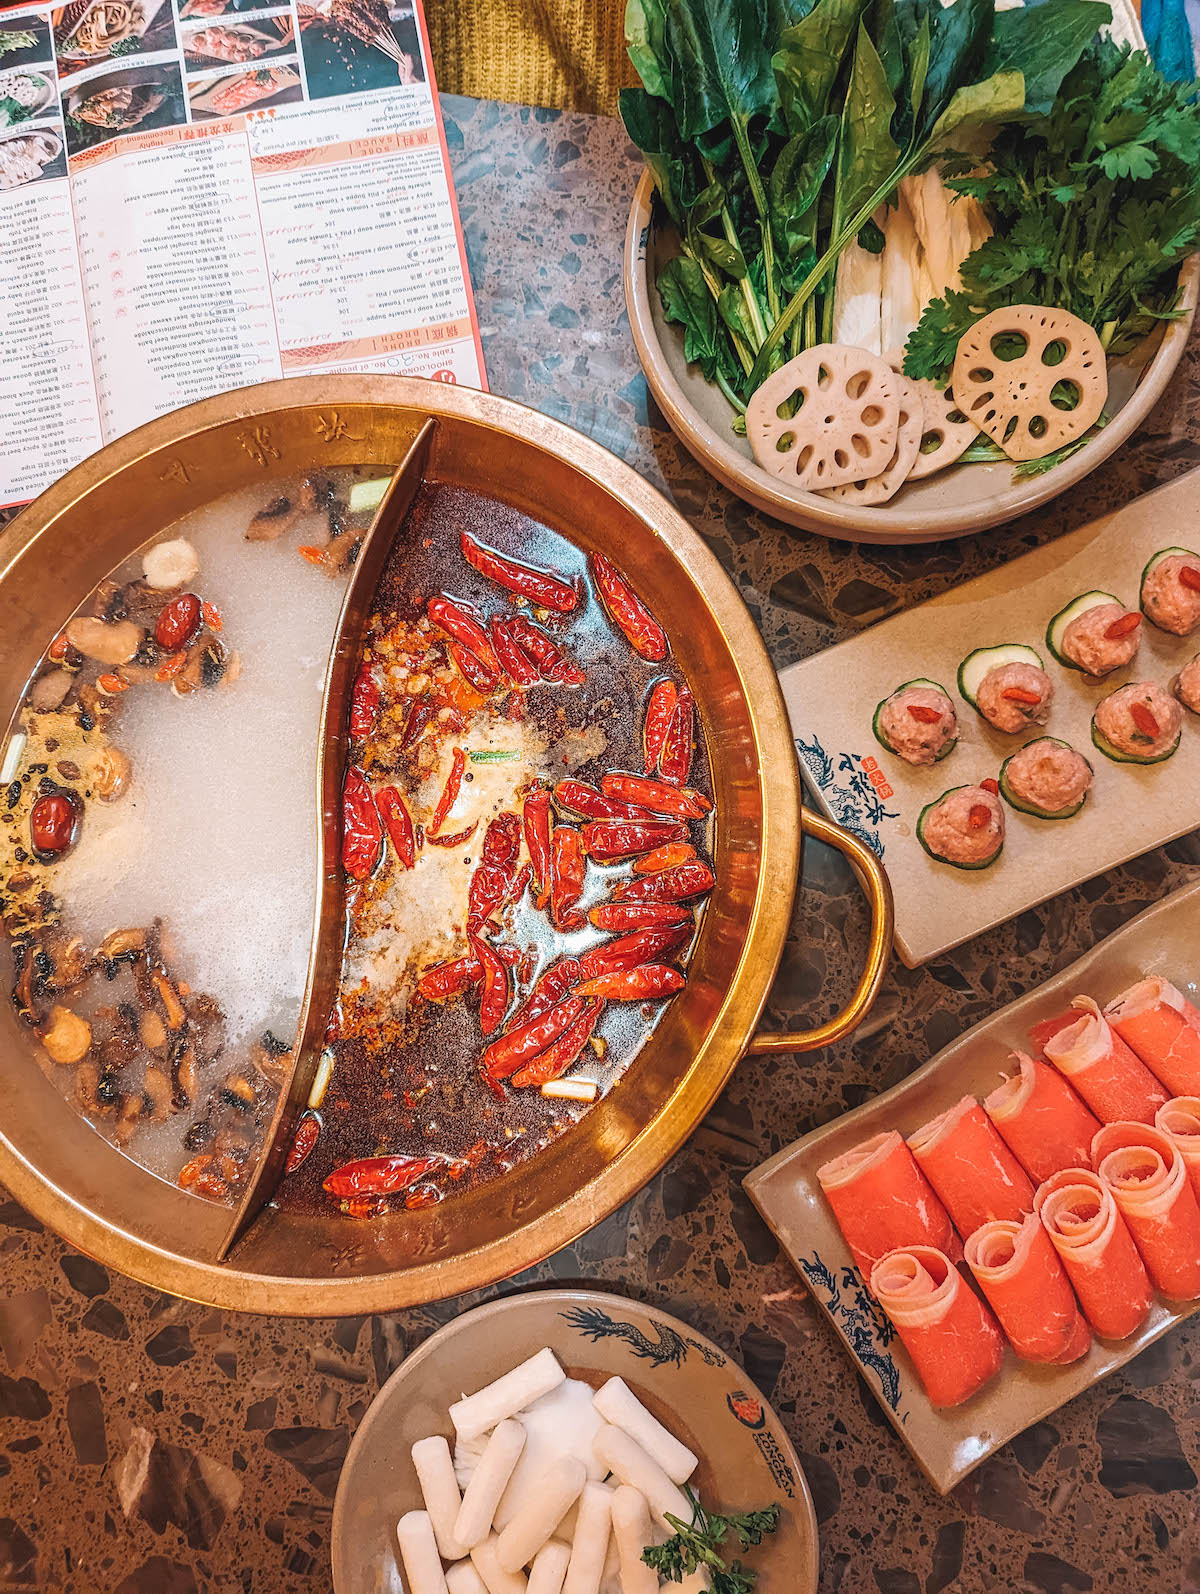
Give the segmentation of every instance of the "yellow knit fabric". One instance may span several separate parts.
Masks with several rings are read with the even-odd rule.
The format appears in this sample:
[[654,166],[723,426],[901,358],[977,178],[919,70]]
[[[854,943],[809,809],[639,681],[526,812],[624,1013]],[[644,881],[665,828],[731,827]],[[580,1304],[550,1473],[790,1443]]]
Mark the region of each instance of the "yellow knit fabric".
[[551,107],[615,114],[619,87],[636,81],[623,43],[624,0],[424,0],[438,87],[445,92]]

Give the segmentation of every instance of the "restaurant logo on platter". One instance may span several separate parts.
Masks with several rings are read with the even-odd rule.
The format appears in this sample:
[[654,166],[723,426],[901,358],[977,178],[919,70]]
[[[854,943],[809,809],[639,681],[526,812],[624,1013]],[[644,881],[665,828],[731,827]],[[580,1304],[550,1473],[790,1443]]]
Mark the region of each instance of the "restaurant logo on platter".
[[738,1390],[727,1396],[727,1404],[731,1412],[742,1425],[754,1431],[762,1429],[766,1421],[764,1409],[759,1400],[743,1391]]

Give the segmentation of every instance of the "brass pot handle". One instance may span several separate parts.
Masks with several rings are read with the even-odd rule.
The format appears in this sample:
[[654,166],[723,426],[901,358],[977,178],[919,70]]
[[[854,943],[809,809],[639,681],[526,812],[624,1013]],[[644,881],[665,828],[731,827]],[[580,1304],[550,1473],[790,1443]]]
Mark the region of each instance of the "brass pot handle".
[[800,808],[801,832],[830,844],[860,868],[871,913],[871,928],[865,969],[848,1004],[840,1013],[824,1024],[807,1031],[776,1033],[761,1032],[753,1037],[746,1050],[748,1054],[793,1053],[812,1051],[835,1043],[853,1031],[870,1010],[878,994],[887,965],[894,928],[894,906],[890,881],[873,851],[849,832],[826,820],[802,803]]

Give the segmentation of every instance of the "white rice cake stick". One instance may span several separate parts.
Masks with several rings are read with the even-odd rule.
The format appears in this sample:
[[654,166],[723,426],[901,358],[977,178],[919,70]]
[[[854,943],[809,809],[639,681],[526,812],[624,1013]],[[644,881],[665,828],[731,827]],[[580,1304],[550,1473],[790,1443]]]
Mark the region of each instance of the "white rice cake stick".
[[527,1580],[523,1573],[508,1573],[500,1566],[496,1551],[498,1540],[494,1534],[471,1549],[471,1560],[485,1587],[488,1594],[528,1594]]
[[681,1485],[689,1479],[698,1465],[698,1458],[646,1409],[620,1377],[613,1377],[594,1396],[594,1407],[608,1423],[624,1431],[654,1460],[674,1483]]
[[624,1484],[615,1491],[612,1502],[612,1527],[614,1540],[618,1553],[621,1594],[658,1594],[658,1576],[642,1559],[643,1550],[652,1542],[652,1529],[649,1509],[645,1497],[636,1489]]
[[444,1573],[448,1594],[488,1594],[487,1588],[471,1560],[459,1560],[456,1564],[447,1568]]
[[611,1526],[612,1491],[602,1485],[588,1483],[581,1496],[577,1525],[562,1594],[598,1594],[606,1560]]
[[446,1561],[459,1561],[467,1555],[469,1546],[464,1546],[455,1536],[454,1527],[462,1502],[448,1443],[443,1436],[430,1436],[412,1445],[411,1455],[440,1554]]
[[542,1547],[534,1558],[529,1574],[528,1585],[528,1594],[561,1594],[571,1555],[570,1546],[552,1539]]
[[594,1442],[594,1451],[598,1460],[623,1483],[639,1490],[645,1497],[653,1515],[669,1529],[665,1516],[669,1513],[688,1523],[692,1517],[692,1507],[684,1494],[644,1449],[624,1431],[610,1424],[601,1430]]
[[491,1384],[449,1407],[450,1418],[460,1438],[471,1439],[487,1431],[560,1385],[567,1376],[551,1350],[545,1349]]
[[412,1511],[400,1518],[397,1524],[396,1533],[405,1575],[410,1594],[447,1594],[447,1586],[432,1525],[428,1514],[423,1511]]
[[509,1419],[502,1422],[495,1428],[463,1496],[453,1529],[455,1539],[469,1551],[486,1539],[491,1529],[496,1508],[517,1463],[525,1443],[525,1430],[519,1422]]
[[588,1480],[587,1467],[580,1461],[567,1457],[540,1477],[530,1490],[521,1509],[499,1536],[497,1551],[499,1562],[506,1570],[517,1571],[527,1565],[551,1537],[558,1523],[581,1495]]

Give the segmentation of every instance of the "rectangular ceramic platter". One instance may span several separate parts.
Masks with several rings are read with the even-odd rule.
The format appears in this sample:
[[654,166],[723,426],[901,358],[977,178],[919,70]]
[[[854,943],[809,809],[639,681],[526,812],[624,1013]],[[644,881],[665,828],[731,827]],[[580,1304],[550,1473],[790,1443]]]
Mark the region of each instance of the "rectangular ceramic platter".
[[1013,1003],[965,1033],[900,1084],[783,1150],[744,1180],[747,1191],[800,1272],[896,1430],[934,1486],[943,1494],[1014,1436],[1114,1370],[1200,1308],[1200,1301],[1181,1308],[1157,1300],[1139,1333],[1120,1343],[1094,1341],[1089,1355],[1069,1367],[1055,1368],[1020,1362],[1009,1350],[999,1375],[976,1396],[956,1409],[933,1409],[901,1345],[863,1283],[819,1186],[815,1171],[826,1162],[879,1132],[896,1129],[906,1136],[967,1094],[982,1098],[998,1084],[1012,1049],[1028,1046],[1027,1031],[1033,1025],[1064,1010],[1074,994],[1090,994],[1103,1004],[1145,974],[1162,974],[1199,1002],[1200,956],[1196,935],[1200,880],[1145,911],[1037,991]]
[[[1200,471],[1195,471],[1045,546],[783,671],[781,678],[805,782],[825,814],[871,844],[884,860],[896,897],[896,951],[913,968],[1036,904],[1200,825],[1200,718],[1186,714],[1182,743],[1176,755],[1158,766],[1118,765],[1092,747],[1091,718],[1097,702],[1121,685],[1146,679],[1166,684],[1200,649],[1200,630],[1187,638],[1172,637],[1144,621],[1140,651],[1130,666],[1099,681],[1056,663],[1045,644],[1047,622],[1077,596],[1100,589],[1137,609],[1142,570],[1155,552],[1174,544],[1200,551]],[[935,861],[924,852],[914,831],[921,809],[952,787],[996,777],[1003,759],[1042,733],[1057,736],[1085,755],[1095,768],[1095,782],[1082,811],[1069,821],[1043,821],[1006,808],[1007,842],[997,862],[987,869],[967,872]],[[1006,643],[1027,643],[1040,654],[1056,688],[1049,724],[1011,737],[994,731],[962,700],[957,689],[957,667],[971,650]],[[934,680],[950,693],[959,716],[960,744],[941,763],[917,769],[886,751],[872,735],[876,705],[903,683],[918,676]]]

